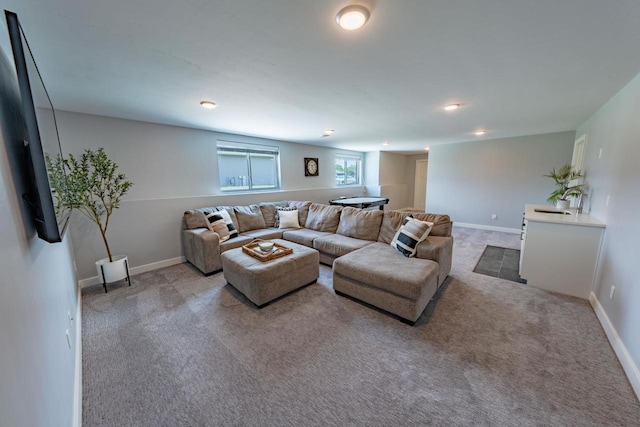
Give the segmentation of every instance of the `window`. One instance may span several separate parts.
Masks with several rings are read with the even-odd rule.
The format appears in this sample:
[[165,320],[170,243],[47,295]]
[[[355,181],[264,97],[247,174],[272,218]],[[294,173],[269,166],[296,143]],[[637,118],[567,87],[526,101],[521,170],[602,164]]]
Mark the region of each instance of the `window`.
[[239,191],[246,191],[275,190],[280,188],[279,179],[279,148],[274,146],[268,146],[222,141],[218,141],[217,148],[220,187],[222,192]]
[[336,185],[357,185],[361,183],[361,157],[340,155],[335,157],[335,177]]

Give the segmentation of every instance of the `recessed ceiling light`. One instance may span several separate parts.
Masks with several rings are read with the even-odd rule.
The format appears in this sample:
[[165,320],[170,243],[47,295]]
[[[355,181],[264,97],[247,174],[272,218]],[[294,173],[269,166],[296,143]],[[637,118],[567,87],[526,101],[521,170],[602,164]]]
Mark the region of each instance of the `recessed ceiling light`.
[[358,29],[362,27],[366,23],[369,18],[370,14],[369,10],[363,6],[357,5],[351,5],[340,10],[336,16],[336,23],[342,28],[350,31]]
[[333,129],[329,129],[325,130],[321,136],[323,137],[327,137],[331,135],[335,132]]
[[429,147],[425,147],[424,149],[425,151],[429,151]]
[[384,146],[388,146],[391,144],[387,141],[385,141],[381,144]]
[[486,134],[486,131],[482,130],[479,130],[475,132],[476,137],[477,136],[481,136]]
[[460,104],[450,104],[446,106],[445,105],[444,110],[448,111],[452,111],[457,109],[462,105]]
[[217,106],[215,102],[209,101],[201,101],[200,104],[203,108],[212,109],[216,108]]

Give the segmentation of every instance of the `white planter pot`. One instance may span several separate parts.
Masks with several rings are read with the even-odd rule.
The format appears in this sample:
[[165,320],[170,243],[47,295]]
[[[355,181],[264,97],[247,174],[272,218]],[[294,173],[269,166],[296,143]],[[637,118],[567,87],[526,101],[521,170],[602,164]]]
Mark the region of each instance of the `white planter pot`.
[[570,205],[570,200],[558,200],[556,203],[556,208],[562,210],[569,209]]
[[[113,256],[113,262],[110,262],[108,257],[95,262],[99,280],[104,284],[126,279],[129,277],[128,266],[128,260],[127,256]],[[106,285],[105,290],[106,292]]]

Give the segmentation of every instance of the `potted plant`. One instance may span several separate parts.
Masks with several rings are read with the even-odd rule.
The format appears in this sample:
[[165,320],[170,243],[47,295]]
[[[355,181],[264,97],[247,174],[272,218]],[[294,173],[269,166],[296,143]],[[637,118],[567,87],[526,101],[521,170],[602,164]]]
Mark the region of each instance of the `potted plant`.
[[553,191],[547,200],[550,203],[554,203],[558,209],[565,209],[569,208],[571,198],[578,197],[582,195],[583,184],[576,184],[575,180],[583,177],[583,174],[579,171],[573,170],[570,164],[565,164],[557,170],[554,167],[549,174],[544,176],[553,179],[557,186],[557,189]]
[[122,196],[126,194],[133,184],[123,173],[117,173],[118,165],[107,156],[103,147],[96,151],[86,149],[79,159],[70,154],[66,160],[59,155],[52,160],[48,155],[46,159],[50,178],[51,186],[55,196],[57,209],[66,208],[76,209],[97,225],[104,243],[108,257],[96,261],[98,276],[102,279],[105,292],[107,292],[106,283],[124,279],[130,280],[127,256],[113,256],[106,235],[110,218],[114,210],[119,208]]

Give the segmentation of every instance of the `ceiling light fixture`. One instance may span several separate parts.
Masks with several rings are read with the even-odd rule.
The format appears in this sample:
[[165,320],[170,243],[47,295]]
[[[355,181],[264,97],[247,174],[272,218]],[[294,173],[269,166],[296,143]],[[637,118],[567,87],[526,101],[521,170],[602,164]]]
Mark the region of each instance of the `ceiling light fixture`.
[[425,151],[429,151],[429,147],[425,147],[424,149]]
[[482,130],[479,130],[475,132],[476,137],[477,136],[481,136],[486,134],[486,131]]
[[366,23],[369,18],[370,14],[369,10],[365,7],[360,5],[351,5],[340,10],[336,16],[336,23],[342,28],[349,31],[355,30],[361,28]]
[[203,108],[212,109],[216,108],[217,106],[215,102],[209,101],[201,101],[200,104]]
[[327,137],[332,135],[335,131],[332,129],[326,129],[321,136],[322,137]]
[[448,111],[452,111],[457,109],[462,105],[460,104],[450,104],[446,106],[445,105],[444,110]]
[[388,146],[391,144],[387,141],[385,141],[381,144],[384,146]]

